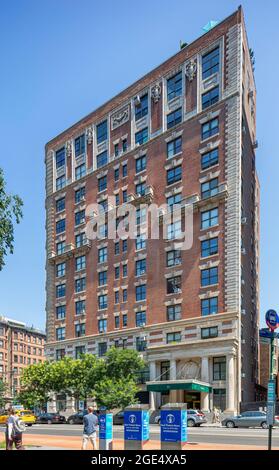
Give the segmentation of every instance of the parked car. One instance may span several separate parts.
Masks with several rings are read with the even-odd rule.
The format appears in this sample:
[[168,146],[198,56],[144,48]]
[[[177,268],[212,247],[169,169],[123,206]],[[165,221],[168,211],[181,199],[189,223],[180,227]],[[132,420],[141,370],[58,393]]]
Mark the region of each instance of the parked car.
[[66,423],[66,418],[58,413],[43,413],[38,416],[37,417],[37,421],[35,422],[42,424],[61,424]]
[[[25,426],[32,426],[36,421],[36,417],[31,410],[16,410],[15,412],[17,416],[19,416],[22,421],[27,425]],[[8,413],[5,411],[0,414],[0,424],[5,424],[8,418]]]
[[[198,427],[202,424],[203,424],[207,422],[207,420],[205,416],[201,411],[193,409],[189,409],[188,411],[187,409],[187,426],[190,427]],[[156,424],[160,424],[161,419],[160,414],[159,415],[155,417],[154,421]]]
[[[87,410],[83,410],[73,414],[68,417],[66,422],[68,423],[66,424],[83,424],[83,418],[88,412]],[[98,416],[100,412],[99,410],[95,410],[94,413],[95,414]]]
[[[241,427],[249,428],[250,427],[260,427],[264,429],[268,428],[267,421],[267,417],[265,412],[261,411],[246,411],[239,415],[235,416],[231,416],[226,418],[222,420],[222,425],[228,428]],[[279,416],[276,416],[274,425],[279,427]]]

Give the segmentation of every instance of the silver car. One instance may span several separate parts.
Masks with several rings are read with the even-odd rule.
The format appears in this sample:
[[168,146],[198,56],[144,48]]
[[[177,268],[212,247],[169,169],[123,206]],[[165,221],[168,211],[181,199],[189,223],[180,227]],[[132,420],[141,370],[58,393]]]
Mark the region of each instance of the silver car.
[[[189,409],[188,411],[187,409],[187,426],[189,427],[193,427],[197,426],[197,427],[207,422],[207,420],[205,416],[201,411],[193,409]],[[160,424],[160,419],[161,421],[160,413],[159,415],[155,417],[154,422],[156,424]]]
[[[260,427],[264,429],[268,428],[266,413],[262,411],[246,411],[239,415],[225,418],[222,422],[222,426],[226,426],[227,428],[242,427],[248,428],[251,427]],[[274,425],[277,426],[279,425],[279,417],[276,415]]]

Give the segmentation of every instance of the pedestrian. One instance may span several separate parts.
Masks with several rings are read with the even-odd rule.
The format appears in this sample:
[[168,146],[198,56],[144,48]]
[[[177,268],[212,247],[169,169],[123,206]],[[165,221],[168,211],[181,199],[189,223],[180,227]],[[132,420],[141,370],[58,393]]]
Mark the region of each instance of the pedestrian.
[[213,410],[212,420],[212,424],[215,424],[216,422],[216,407],[214,407]]
[[83,433],[82,446],[82,450],[86,450],[87,448],[88,441],[90,440],[92,444],[94,450],[97,450],[97,430],[98,420],[97,416],[93,413],[93,407],[88,407],[88,414],[86,414],[83,418],[83,426],[84,424]]
[[220,411],[217,407],[216,410],[216,422],[220,424]]
[[12,407],[8,411],[8,418],[6,422],[6,450],[13,450],[13,443],[15,446],[16,450],[25,450],[25,449],[22,443],[22,434],[25,430],[25,425],[16,414],[14,409]]

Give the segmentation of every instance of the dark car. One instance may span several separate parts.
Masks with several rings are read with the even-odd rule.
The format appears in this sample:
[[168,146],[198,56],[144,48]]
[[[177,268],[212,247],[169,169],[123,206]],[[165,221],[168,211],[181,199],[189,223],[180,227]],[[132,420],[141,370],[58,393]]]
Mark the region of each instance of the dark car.
[[[247,428],[252,427],[260,427],[266,429],[268,426],[266,413],[262,411],[246,411],[239,415],[235,416],[231,416],[226,418],[222,421],[222,425],[228,428],[241,427]],[[275,418],[274,426],[278,426],[279,424],[278,415]]]
[[36,423],[45,424],[62,424],[66,422],[66,418],[58,413],[43,413],[39,415],[38,414],[36,421]]
[[[80,411],[69,416],[66,422],[69,424],[83,424],[83,417],[89,412],[86,410],[82,410],[84,411]],[[99,410],[95,410],[94,413],[95,414],[98,416],[100,412]]]
[[114,415],[113,418],[113,424],[116,425],[123,425],[124,423],[124,411],[120,411]]

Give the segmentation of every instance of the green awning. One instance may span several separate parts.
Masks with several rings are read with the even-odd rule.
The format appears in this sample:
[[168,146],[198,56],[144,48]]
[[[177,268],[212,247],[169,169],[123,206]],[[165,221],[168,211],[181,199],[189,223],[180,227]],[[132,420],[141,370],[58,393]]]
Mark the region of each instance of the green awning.
[[174,390],[182,390],[193,391],[204,392],[208,393],[212,391],[212,387],[206,385],[193,382],[170,382],[172,383],[166,382],[159,382],[157,383],[147,383],[147,391],[161,392],[165,391]]

